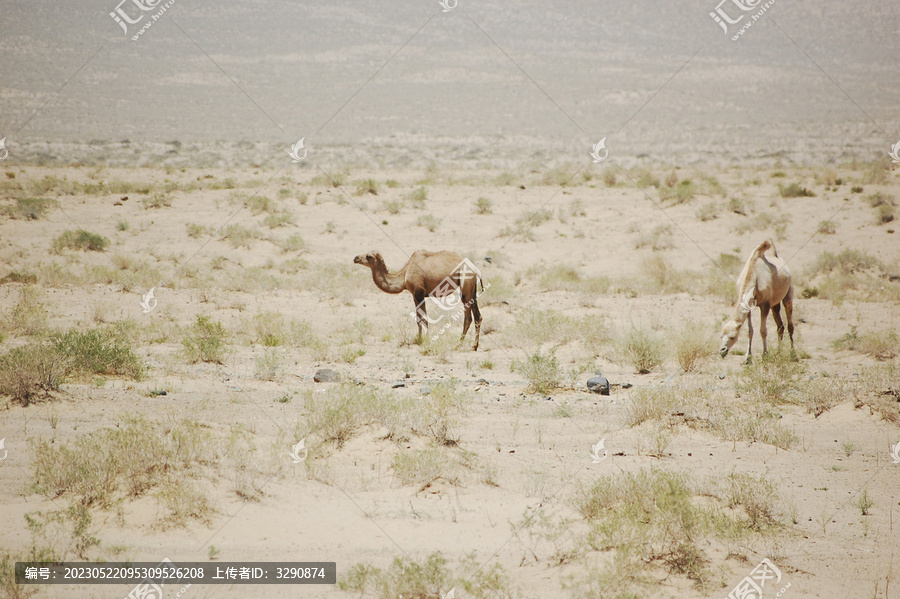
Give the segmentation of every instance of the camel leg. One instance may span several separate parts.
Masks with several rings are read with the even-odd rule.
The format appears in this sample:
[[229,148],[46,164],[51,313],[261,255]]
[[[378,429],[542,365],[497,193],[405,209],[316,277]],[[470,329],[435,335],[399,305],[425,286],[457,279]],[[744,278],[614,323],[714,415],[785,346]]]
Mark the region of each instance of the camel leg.
[[471,298],[467,298],[463,295],[461,298],[463,304],[465,308],[464,319],[463,325],[462,334],[460,338],[460,343],[463,342],[471,324],[472,320]]
[[791,344],[791,349],[794,350],[794,343],[793,336],[794,328],[792,316],[792,299],[789,294],[782,302],[785,309],[785,315],[787,320],[787,324],[788,332]]
[[748,349],[747,354],[746,363],[750,363],[752,360],[752,345],[753,335],[752,314],[752,310],[747,314],[748,332]]
[[780,344],[783,338],[785,327],[781,315],[781,304],[776,304],[772,306],[772,314],[777,326],[777,332],[779,343]]
[[477,351],[479,343],[480,335],[480,330],[482,321],[482,317],[480,311],[478,307],[476,298],[473,296],[472,309],[474,315],[475,329],[475,343],[472,351]]
[[427,314],[425,300],[425,295],[424,291],[414,293],[414,300],[416,303],[416,319],[418,331],[418,338],[423,339],[423,324],[426,333],[427,333],[428,323],[426,318]]
[[770,308],[769,303],[764,303],[759,306],[760,312],[760,331],[763,347],[763,355],[767,355],[767,321]]

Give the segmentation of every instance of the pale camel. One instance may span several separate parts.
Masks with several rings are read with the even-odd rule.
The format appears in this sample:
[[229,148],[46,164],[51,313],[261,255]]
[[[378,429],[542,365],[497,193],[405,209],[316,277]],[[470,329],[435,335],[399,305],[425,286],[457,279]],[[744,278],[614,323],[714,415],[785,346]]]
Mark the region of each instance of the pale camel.
[[[424,250],[414,252],[404,267],[395,273],[388,272],[383,258],[380,253],[374,251],[356,256],[353,262],[371,268],[373,280],[377,287],[386,293],[398,294],[406,290],[412,294],[416,308],[415,313],[419,337],[423,332],[423,324],[427,333],[428,323],[425,301],[425,297],[440,298],[452,297],[458,288],[465,313],[460,343],[464,340],[474,316],[475,328],[475,338],[474,351],[478,348],[482,318],[477,303],[477,284],[480,280],[480,273],[470,262],[454,252],[448,251],[431,252]],[[444,301],[448,308],[456,303]]]
[[[751,358],[753,331],[751,311],[754,306],[758,306],[760,311],[760,333],[763,344],[763,354],[767,353],[767,320],[770,308],[776,323],[779,342],[783,339],[784,326],[779,309],[784,305],[792,351],[794,346],[793,337],[794,328],[792,318],[793,285],[791,276],[783,260],[778,258],[777,251],[770,240],[766,240],[755,249],[748,259],[737,281],[738,301],[734,313],[722,328],[722,343],[719,354],[724,358],[735,343],[744,320],[747,320],[749,341],[747,355],[748,362]],[[764,254],[769,248],[774,256],[768,259]]]

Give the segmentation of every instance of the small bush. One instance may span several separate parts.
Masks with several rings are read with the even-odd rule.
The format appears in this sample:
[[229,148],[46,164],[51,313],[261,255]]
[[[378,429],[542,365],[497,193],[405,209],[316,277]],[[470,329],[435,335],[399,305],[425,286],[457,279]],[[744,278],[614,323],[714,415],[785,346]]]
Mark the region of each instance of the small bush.
[[14,219],[25,220],[38,220],[44,217],[48,213],[59,206],[59,202],[55,199],[35,197],[21,198],[16,200],[16,204],[12,206],[3,208],[0,214],[5,213]]
[[424,487],[437,480],[442,478],[452,484],[458,482],[454,474],[454,464],[449,461],[440,448],[432,448],[414,450],[398,453],[393,459],[391,467],[395,474],[402,484],[413,485]]
[[710,202],[700,207],[696,212],[696,217],[702,222],[706,222],[714,219],[718,217],[719,207],[715,202]]
[[37,440],[34,445],[34,486],[37,491],[52,498],[68,494],[76,504],[87,506],[110,507],[125,497],[139,497],[155,487],[165,484],[171,475],[177,474],[184,478],[194,464],[208,463],[215,454],[208,435],[196,422],[184,421],[167,428],[134,417],[113,428],[107,428],[81,436],[73,443],[61,444],[55,440]]
[[827,234],[831,235],[836,233],[836,227],[834,222],[829,220],[819,222],[817,229],[817,233],[822,234]]
[[443,597],[452,586],[450,572],[446,565],[448,561],[437,551],[432,554],[422,564],[404,556],[395,558],[389,569],[384,571],[374,567],[357,564],[350,568],[345,579],[338,581],[340,590],[375,596],[379,599],[391,599],[399,597],[424,598]]
[[809,197],[815,197],[815,193],[796,183],[792,183],[786,186],[779,185],[779,192],[782,198]]
[[671,201],[675,204],[681,204],[689,201],[694,198],[697,189],[690,179],[683,179],[679,183],[673,187],[662,187],[660,190],[660,199],[663,201]]
[[869,355],[880,361],[893,360],[900,352],[900,337],[895,330],[883,330],[859,335],[854,325],[850,332],[834,342],[834,346],[838,349],[845,349]]
[[425,187],[419,187],[419,188],[410,193],[406,196],[406,200],[407,200],[412,204],[414,208],[424,208],[425,203],[427,199],[427,191]]
[[263,354],[255,357],[255,378],[267,381],[273,381],[278,378],[282,369],[282,356],[276,349],[272,348],[266,350]]
[[535,393],[547,394],[559,388],[563,375],[554,352],[544,355],[538,350],[523,363],[515,362],[512,367],[522,374],[530,384],[530,390]]
[[769,352],[750,364],[746,364],[742,372],[737,386],[742,395],[746,394],[752,399],[774,405],[785,403],[797,403],[801,386],[801,376],[805,371],[805,367],[788,353],[779,350]]
[[270,197],[259,195],[255,195],[247,197],[242,194],[238,194],[236,197],[244,200],[244,206],[249,209],[254,216],[265,212],[269,214],[275,213],[277,210],[277,205]]
[[664,357],[664,345],[661,339],[654,333],[645,329],[631,328],[620,342],[620,353],[623,359],[632,365],[638,374],[648,374],[662,364]]
[[281,248],[282,252],[299,252],[306,249],[306,243],[300,234],[293,234],[286,239],[277,243],[277,245]]
[[483,197],[479,197],[475,203],[475,210],[477,214],[488,214],[492,213],[492,203],[490,199]]
[[285,211],[267,215],[263,221],[263,224],[271,229],[295,224],[295,218],[293,213]]
[[20,290],[16,302],[0,321],[0,332],[8,332],[23,336],[33,336],[42,334],[47,328],[48,313],[43,300],[43,294],[35,288],[25,287]]
[[611,166],[607,166],[603,172],[603,178],[604,184],[608,187],[615,187],[617,183],[617,177],[615,168]]
[[0,394],[8,395],[15,401],[27,406],[35,396],[42,392],[46,393],[57,390],[69,368],[69,360],[52,345],[45,343],[34,343],[11,350],[0,356]]
[[686,372],[695,372],[702,366],[704,362],[715,355],[714,338],[710,337],[708,330],[696,323],[689,323],[683,327],[674,342],[674,355],[680,367]]
[[377,182],[372,179],[369,178],[358,181],[356,187],[356,195],[361,196],[367,194],[378,195],[379,188]]
[[417,225],[428,229],[428,231],[433,232],[437,229],[440,224],[441,220],[437,218],[430,214],[419,217],[417,220]]
[[64,250],[97,251],[103,252],[110,243],[109,239],[82,229],[66,231],[52,241],[51,248],[52,253],[60,253]]
[[172,206],[172,201],[169,195],[165,193],[155,193],[141,201],[145,209],[157,209]]
[[208,234],[208,230],[207,227],[193,223],[186,223],[187,235],[191,238],[200,238]]
[[895,206],[891,204],[884,204],[879,206],[877,210],[877,220],[879,224],[885,224],[893,221],[895,217]]
[[727,209],[731,212],[737,214],[746,216],[748,211],[747,204],[743,199],[737,198],[730,198],[727,203]]
[[69,372],[76,375],[117,375],[140,380],[144,374],[145,366],[134,352],[127,341],[119,337],[112,331],[104,331],[96,329],[85,331],[72,330],[54,337],[53,342],[57,351],[68,360]]
[[255,231],[234,223],[226,226],[220,232],[220,240],[227,240],[234,248],[245,247],[250,248],[253,240],[259,238],[259,233]]
[[13,283],[26,284],[36,284],[38,281],[38,276],[31,273],[12,271],[0,279],[0,285]]
[[227,348],[226,340],[228,336],[227,331],[222,323],[211,320],[210,316],[198,315],[195,321],[184,335],[181,341],[189,362],[195,363],[199,361],[222,364],[226,354]]

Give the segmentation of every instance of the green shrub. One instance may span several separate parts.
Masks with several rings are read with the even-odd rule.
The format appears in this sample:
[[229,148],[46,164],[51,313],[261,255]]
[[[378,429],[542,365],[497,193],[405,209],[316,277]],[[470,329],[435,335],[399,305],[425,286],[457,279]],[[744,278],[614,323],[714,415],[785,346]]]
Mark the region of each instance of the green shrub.
[[117,375],[140,380],[144,373],[145,367],[130,346],[128,342],[116,336],[114,332],[95,329],[82,332],[74,329],[65,333],[54,336],[53,342],[57,351],[68,360],[69,372],[76,375]]
[[373,179],[367,178],[357,182],[356,191],[356,195],[360,196],[369,193],[367,194],[377,195],[379,190],[377,182]]
[[492,213],[492,203],[490,199],[483,197],[479,197],[475,203],[475,210],[477,214],[488,214]]
[[782,198],[808,197],[815,197],[815,193],[796,183],[792,183],[786,186],[779,185],[779,192]]
[[440,224],[441,220],[437,218],[430,214],[419,217],[417,220],[417,225],[423,227],[427,229],[431,232],[434,232]]
[[425,203],[427,199],[427,189],[424,187],[420,187],[409,194],[405,198],[416,208],[424,208]]
[[647,374],[660,366],[664,358],[664,345],[662,341],[654,332],[641,328],[631,328],[620,342],[620,352],[623,358],[632,365],[639,374]]
[[835,349],[845,349],[869,355],[880,361],[886,361],[891,360],[900,353],[900,337],[895,330],[883,330],[859,335],[856,326],[852,326],[850,333],[846,334],[834,342]]
[[79,505],[108,508],[124,497],[138,497],[157,486],[171,483],[172,478],[183,478],[194,464],[207,463],[213,459],[215,452],[210,443],[209,434],[196,423],[185,421],[166,428],[139,418],[130,418],[115,427],[103,429],[81,436],[74,443],[62,444],[55,439],[34,441],[34,486],[36,491],[50,498],[66,495]]
[[193,363],[201,361],[222,364],[226,354],[227,348],[226,340],[229,334],[222,323],[211,320],[210,316],[198,315],[195,321],[184,335],[182,341],[188,360]]
[[8,395],[16,402],[26,405],[42,391],[46,393],[57,390],[69,368],[69,360],[52,345],[44,342],[36,343],[13,349],[0,356],[0,394]]
[[52,241],[51,248],[52,253],[60,253],[64,250],[98,251],[103,252],[109,244],[109,239],[82,229],[66,231]]
[[522,374],[530,384],[530,390],[535,393],[547,394],[559,388],[563,375],[554,352],[544,355],[538,350],[523,363],[513,362],[513,368]]
[[38,220],[44,217],[48,213],[59,206],[59,202],[56,199],[36,197],[18,198],[14,206],[4,207],[0,213],[5,213],[14,219],[27,220]]
[[172,207],[172,202],[170,196],[166,193],[155,193],[141,201],[145,209],[157,209],[165,207]]
[[38,276],[31,273],[12,271],[0,279],[0,285],[13,283],[28,284],[36,284],[38,281]]

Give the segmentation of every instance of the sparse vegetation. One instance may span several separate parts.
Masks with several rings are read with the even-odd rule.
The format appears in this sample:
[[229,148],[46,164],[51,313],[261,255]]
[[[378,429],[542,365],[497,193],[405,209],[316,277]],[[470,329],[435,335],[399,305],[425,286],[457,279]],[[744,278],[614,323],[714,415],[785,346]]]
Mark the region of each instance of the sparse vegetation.
[[227,331],[222,323],[214,321],[207,315],[198,315],[193,323],[184,334],[182,338],[182,343],[187,359],[193,363],[201,361],[222,364],[227,351],[226,339],[228,335]]
[[66,231],[52,241],[51,247],[51,251],[55,253],[60,253],[65,250],[95,251],[100,252],[104,251],[109,244],[109,239],[82,229]]
[[475,210],[477,214],[488,214],[492,213],[492,203],[490,199],[483,197],[479,197],[475,203]]
[[355,194],[361,196],[367,194],[378,195],[379,187],[377,182],[373,179],[367,178],[357,182]]
[[419,217],[416,224],[427,229],[428,231],[432,232],[436,231],[441,222],[441,220],[430,214],[428,214]]
[[812,191],[806,188],[801,186],[797,183],[792,183],[786,186],[779,185],[779,192],[782,198],[815,197],[816,194]]
[[59,202],[54,199],[38,197],[25,197],[23,198],[18,198],[13,205],[0,208],[0,214],[4,214],[14,219],[25,220],[38,220],[44,217],[52,210],[59,206]]
[[546,355],[538,351],[529,356],[524,362],[515,362],[513,366],[515,370],[522,374],[530,384],[529,388],[532,392],[543,394],[549,393],[559,387],[563,377],[556,355],[552,351]]
[[644,328],[632,327],[623,336],[619,342],[619,352],[623,361],[632,365],[638,374],[647,374],[659,367],[662,363],[664,358],[664,344],[662,340],[656,333]]

